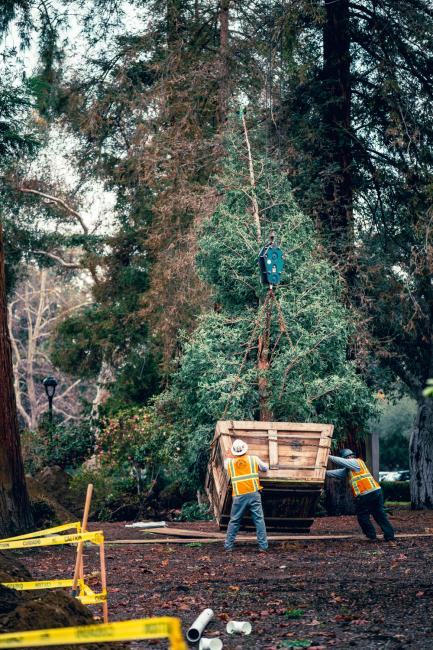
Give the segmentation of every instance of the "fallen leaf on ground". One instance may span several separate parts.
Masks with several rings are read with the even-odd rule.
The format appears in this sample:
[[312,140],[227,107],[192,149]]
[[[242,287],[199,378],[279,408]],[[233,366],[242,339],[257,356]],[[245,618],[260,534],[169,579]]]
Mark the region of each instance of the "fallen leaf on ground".
[[369,621],[365,619],[355,619],[350,622],[351,625],[364,625],[369,623]]

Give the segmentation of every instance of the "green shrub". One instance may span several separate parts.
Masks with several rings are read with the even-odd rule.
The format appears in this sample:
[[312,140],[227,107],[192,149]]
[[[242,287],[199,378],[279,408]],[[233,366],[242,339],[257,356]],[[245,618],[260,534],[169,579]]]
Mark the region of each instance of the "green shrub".
[[410,502],[411,498],[410,495],[410,481],[384,481],[380,484],[383,491],[384,499],[388,501],[403,502]]
[[93,454],[95,436],[86,420],[81,423],[55,423],[51,425],[44,423],[38,431],[24,431],[21,435],[23,454],[26,471],[33,474],[48,465],[59,465],[62,469],[69,470],[77,468]]
[[153,488],[157,480],[160,484],[165,476],[171,474],[172,480],[179,479],[176,475],[176,465],[178,461],[180,448],[176,435],[168,423],[162,423],[154,409],[149,407],[143,408],[132,407],[119,412],[115,415],[103,420],[100,432],[97,437],[96,450],[98,462],[112,474],[130,477],[135,481],[136,494],[144,494]]
[[213,519],[213,517],[209,510],[209,504],[199,504],[195,501],[196,502],[188,502],[183,504],[180,515],[175,519],[178,521],[199,521],[201,520],[208,521]]
[[135,482],[133,478],[114,473],[107,468],[102,466],[92,469],[81,468],[73,476],[70,487],[72,499],[84,500],[88,484],[92,483],[94,487],[92,502],[91,518],[103,521],[111,521],[127,519],[134,519],[140,511],[141,503],[135,489]]

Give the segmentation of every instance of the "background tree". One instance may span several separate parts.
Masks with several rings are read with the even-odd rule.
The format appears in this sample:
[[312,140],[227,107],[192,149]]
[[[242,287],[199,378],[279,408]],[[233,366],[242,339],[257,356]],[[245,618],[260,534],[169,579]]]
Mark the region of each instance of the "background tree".
[[[2,381],[0,383],[0,533],[5,536],[18,530],[24,530],[32,525],[32,517],[25,482],[20,444],[14,385],[11,345],[7,322],[6,276],[5,267],[5,248],[3,232],[3,216],[0,212],[0,365]],[[0,154],[1,166],[0,171],[4,173],[6,166],[16,156],[32,148],[34,142],[25,136],[25,132],[22,128],[20,118],[28,104],[26,97],[18,91],[13,93],[10,88],[6,87],[0,84]]]
[[42,383],[44,377],[54,374],[58,382],[53,408],[65,421],[79,419],[82,409],[81,399],[86,399],[91,402],[94,396],[82,380],[63,375],[53,365],[49,356],[50,350],[50,339],[59,323],[71,314],[90,302],[90,297],[84,290],[80,291],[76,285],[70,284],[48,269],[43,269],[27,273],[29,277],[18,285],[8,303],[8,325],[12,343],[13,353],[15,388],[19,418],[26,428],[35,430],[42,414],[46,411],[47,403],[45,392]]
[[[272,141],[279,156],[286,162],[296,198],[304,211],[313,218],[331,260],[344,274],[347,285],[347,299],[355,309],[361,309],[369,326],[360,327],[350,346],[359,366],[370,368],[372,382],[379,376],[376,359],[388,370],[388,379],[402,381],[417,402],[419,411],[411,440],[412,503],[414,507],[431,507],[433,503],[432,447],[433,433],[431,403],[425,401],[422,391],[431,370],[432,312],[430,230],[431,200],[432,122],[430,107],[433,90],[430,72],[433,59],[433,16],[429,2],[394,3],[388,0],[358,3],[347,0],[326,1],[321,5],[300,2],[274,6],[271,10],[263,4],[256,17],[266,28],[260,31],[263,52],[268,47],[271,62],[272,108],[267,117],[273,136]],[[263,67],[269,71],[269,63],[263,59]]]

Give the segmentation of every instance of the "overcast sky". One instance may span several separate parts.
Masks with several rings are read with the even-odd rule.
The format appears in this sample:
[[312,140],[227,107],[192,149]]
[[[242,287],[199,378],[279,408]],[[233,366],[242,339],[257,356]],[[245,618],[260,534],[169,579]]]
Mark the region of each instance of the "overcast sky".
[[[37,158],[28,168],[29,175],[40,179],[54,181],[54,184],[68,192],[74,191],[80,179],[71,161],[74,151],[77,147],[77,140],[63,129],[54,127],[48,145],[41,150]],[[68,4],[69,14],[67,21],[60,31],[60,41],[64,48],[66,57],[64,63],[66,75],[70,74],[86,65],[86,59],[90,54],[95,55],[98,49],[110,47],[106,41],[91,51],[81,32],[81,21],[84,15],[84,10],[78,11],[72,4]],[[115,202],[115,194],[104,190],[102,182],[89,181],[78,192],[83,217],[90,226],[98,226],[98,232],[105,232],[112,229],[113,221],[113,209]],[[36,31],[33,35],[29,46],[23,49],[16,22],[3,38],[0,46],[3,52],[16,50],[15,63],[13,67],[16,83],[20,83],[23,76],[30,77],[38,70],[38,40]],[[123,32],[126,28],[129,33],[140,31],[143,24],[136,9],[131,2],[125,2],[123,6],[124,13],[122,23],[116,32]],[[38,12],[34,10],[35,23],[38,23]],[[87,7],[91,7],[93,3],[88,1]],[[61,8],[64,3],[58,3]]]

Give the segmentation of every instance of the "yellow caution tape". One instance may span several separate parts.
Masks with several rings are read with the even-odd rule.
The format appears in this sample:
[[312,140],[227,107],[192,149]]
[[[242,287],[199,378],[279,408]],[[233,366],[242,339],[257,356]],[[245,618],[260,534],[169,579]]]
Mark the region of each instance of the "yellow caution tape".
[[[2,585],[11,589],[22,591],[33,590],[41,590],[59,588],[71,588],[75,581],[71,579],[60,579],[58,580],[28,581],[29,582],[17,582],[1,583]],[[85,584],[83,580],[79,580],[78,585],[80,589],[80,594],[76,597],[83,605],[96,604],[107,601],[107,590],[100,593],[95,593],[89,586]]]
[[102,603],[107,601],[108,596],[107,591],[102,591],[104,592],[96,593],[93,592],[84,594],[80,594],[77,598],[82,604],[87,605]]
[[5,648],[36,647],[66,644],[74,644],[97,643],[119,641],[129,641],[147,639],[169,638],[170,644],[170,650],[188,650],[182,635],[181,624],[178,618],[163,617],[159,618],[144,619],[91,626],[84,626],[11,633],[0,635],[0,649]]
[[22,591],[43,589],[64,588],[72,587],[74,581],[71,579],[60,579],[58,580],[51,580],[22,582],[18,582],[0,583],[4,586],[13,589]]
[[104,535],[102,531],[97,531],[95,532],[89,532],[67,535],[27,539],[7,542],[0,542],[0,550],[23,548],[27,548],[77,543],[88,541],[98,545],[104,543]]
[[76,530],[77,534],[81,532],[81,522],[75,522],[73,523],[69,523],[35,532],[17,536],[3,539],[0,540],[0,543],[4,542],[8,542],[21,540],[40,537],[66,531],[67,530]]

